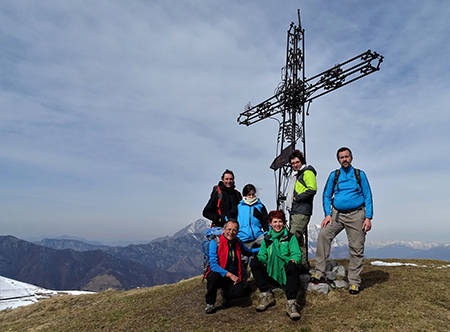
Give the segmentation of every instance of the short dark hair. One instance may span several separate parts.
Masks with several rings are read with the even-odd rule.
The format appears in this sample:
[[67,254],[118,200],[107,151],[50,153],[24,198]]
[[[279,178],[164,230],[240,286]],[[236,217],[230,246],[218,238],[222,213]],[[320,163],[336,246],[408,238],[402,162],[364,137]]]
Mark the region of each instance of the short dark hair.
[[269,215],[269,224],[274,218],[281,219],[283,222],[283,224],[286,224],[286,217],[284,211],[280,209],[281,210],[275,210],[270,212]]
[[234,174],[231,170],[227,169],[223,172],[221,179],[223,180],[226,173],[227,174],[231,174],[233,176],[233,180],[235,178]]
[[302,164],[303,165],[307,164],[306,163],[305,157],[301,151],[297,149],[298,150],[294,150],[290,155],[289,158],[290,162],[292,159],[298,158]]
[[339,161],[339,153],[346,151],[349,151],[350,157],[353,158],[352,153],[352,151],[347,147],[342,147],[338,149],[336,155],[336,156]]
[[254,185],[252,184],[249,184],[245,185],[242,191],[242,195],[245,196],[246,196],[253,190],[255,193],[256,195],[256,189]]
[[228,223],[233,223],[237,224],[239,230],[239,224],[236,218],[230,217],[232,218],[228,218],[228,219],[224,224],[223,228],[227,228],[226,227]]

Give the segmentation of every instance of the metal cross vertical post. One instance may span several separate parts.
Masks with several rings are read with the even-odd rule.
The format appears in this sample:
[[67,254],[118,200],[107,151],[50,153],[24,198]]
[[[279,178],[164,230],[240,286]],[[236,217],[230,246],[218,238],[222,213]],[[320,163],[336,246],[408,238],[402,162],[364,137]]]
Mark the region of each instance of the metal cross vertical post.
[[288,31],[287,36],[286,64],[282,69],[282,81],[276,89],[275,96],[277,100],[284,109],[282,113],[282,119],[280,126],[277,143],[277,158],[271,166],[274,171],[279,173],[276,179],[277,196],[276,200],[278,209],[285,202],[286,196],[285,194],[288,184],[289,175],[291,171],[288,158],[289,154],[295,149],[296,142],[300,139],[303,145],[302,150],[306,159],[306,144],[304,132],[304,128],[305,118],[303,96],[304,91],[303,86],[306,79],[305,75],[304,56],[304,29],[302,29],[300,18],[300,13],[298,12],[299,25],[297,26],[292,22]]
[[[300,139],[303,144],[302,149],[306,160],[305,115],[309,115],[309,106],[313,100],[379,70],[384,57],[369,50],[310,78],[306,78],[305,71],[304,30],[301,25],[300,10],[298,10],[298,27],[292,22],[288,31],[286,59],[286,64],[282,69],[282,79],[277,87],[273,96],[254,106],[247,104],[244,111],[239,116],[237,120],[239,124],[249,125],[271,117],[279,122],[279,130],[277,140],[277,149],[276,158],[269,167],[275,171],[276,197],[277,209],[285,209],[285,204],[289,179],[292,169],[290,165],[289,155],[295,148],[296,143]],[[281,120],[274,118],[276,114],[281,114]],[[307,235],[305,241],[307,246]],[[308,105],[307,110],[304,105]]]

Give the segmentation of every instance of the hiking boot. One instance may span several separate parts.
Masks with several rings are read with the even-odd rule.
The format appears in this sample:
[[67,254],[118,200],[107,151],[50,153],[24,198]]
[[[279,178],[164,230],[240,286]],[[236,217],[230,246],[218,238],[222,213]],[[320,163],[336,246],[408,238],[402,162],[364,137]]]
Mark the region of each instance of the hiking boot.
[[272,292],[262,292],[260,296],[260,302],[258,306],[256,307],[256,311],[260,312],[264,311],[269,307],[275,305],[276,302]]
[[352,286],[351,284],[349,288],[349,292],[351,295],[355,295],[359,294],[360,290],[359,291],[359,286],[352,284]]
[[310,282],[311,282],[315,284],[321,283],[325,283],[327,282],[326,278],[322,275],[318,274],[320,273],[316,273],[311,277]]
[[206,314],[212,314],[216,312],[216,309],[214,305],[212,304],[206,304],[205,310]]
[[297,310],[297,304],[295,299],[290,299],[292,300],[287,300],[286,307],[286,311],[289,316],[292,320],[296,320],[300,318],[300,315]]

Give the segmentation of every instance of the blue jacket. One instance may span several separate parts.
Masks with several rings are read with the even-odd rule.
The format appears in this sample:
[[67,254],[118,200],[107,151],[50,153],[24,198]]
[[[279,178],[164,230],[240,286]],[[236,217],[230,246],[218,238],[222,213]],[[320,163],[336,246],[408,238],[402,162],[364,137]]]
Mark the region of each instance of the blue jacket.
[[269,230],[268,219],[268,214],[265,206],[261,202],[259,198],[256,203],[250,206],[243,200],[240,201],[238,205],[238,214],[239,232],[237,236],[244,242],[255,240]]
[[325,185],[323,193],[323,205],[325,216],[331,215],[331,207],[333,206],[338,210],[347,210],[354,209],[364,204],[366,209],[366,218],[373,219],[373,206],[371,189],[367,178],[365,174],[362,170],[360,171],[362,188],[360,188],[355,177],[353,165],[347,169],[341,168],[338,183],[333,190],[335,171],[331,172]]

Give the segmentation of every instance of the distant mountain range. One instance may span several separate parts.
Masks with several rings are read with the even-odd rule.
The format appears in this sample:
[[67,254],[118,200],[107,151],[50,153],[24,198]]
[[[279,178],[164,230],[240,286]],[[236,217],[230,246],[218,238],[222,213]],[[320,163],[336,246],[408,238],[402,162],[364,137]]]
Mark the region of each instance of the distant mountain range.
[[[386,242],[376,241],[366,241],[365,248],[365,258],[378,258],[382,259],[387,258],[408,259],[415,258],[432,259],[450,261],[450,244],[444,244],[414,241],[408,241],[399,240]],[[332,243],[332,246],[330,254],[330,259],[345,258],[349,258],[347,242],[338,241],[336,238]],[[309,225],[308,229],[309,243],[308,248],[309,258],[311,259],[315,258],[315,252],[317,244],[317,240],[320,229],[320,225]]]
[[[109,288],[121,290],[172,283],[201,274],[202,268],[202,244],[204,240],[204,233],[210,226],[210,221],[199,219],[172,235],[156,239],[146,244],[131,244],[127,246],[107,246],[95,243],[87,243],[80,240],[67,238],[45,239],[33,243],[18,239],[12,236],[0,236],[0,275],[24,282],[55,290],[74,290],[101,291]],[[450,261],[450,245],[397,241],[388,243],[374,242],[367,242],[365,254],[366,258],[424,258]],[[308,230],[309,258],[314,259],[320,225],[310,225]],[[348,258],[348,244],[335,239],[332,243],[330,258]]]
[[110,288],[117,289],[130,289],[140,287],[147,287],[152,285],[177,282],[184,276],[179,273],[167,271],[143,265],[136,261],[120,259],[103,250],[77,251],[70,249],[59,250],[38,245],[9,236],[0,236],[0,275],[17,280],[50,289],[57,290],[77,290],[100,291]]

